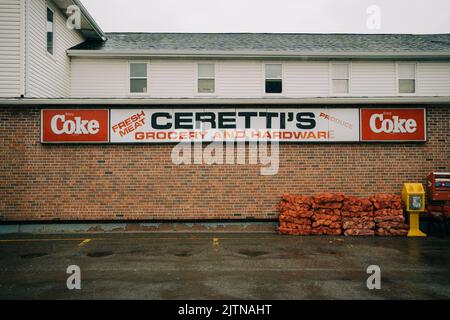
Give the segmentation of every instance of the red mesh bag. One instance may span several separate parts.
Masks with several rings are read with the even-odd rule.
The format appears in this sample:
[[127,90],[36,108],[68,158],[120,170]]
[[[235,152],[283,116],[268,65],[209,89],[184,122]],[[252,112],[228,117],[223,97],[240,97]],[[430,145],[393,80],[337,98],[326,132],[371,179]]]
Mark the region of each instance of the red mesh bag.
[[366,229],[349,229],[344,231],[344,235],[347,236],[373,236],[375,235],[375,231],[374,230]]
[[324,203],[337,202],[341,202],[345,199],[344,195],[340,194],[328,193],[324,193],[316,195],[313,197],[314,203]]

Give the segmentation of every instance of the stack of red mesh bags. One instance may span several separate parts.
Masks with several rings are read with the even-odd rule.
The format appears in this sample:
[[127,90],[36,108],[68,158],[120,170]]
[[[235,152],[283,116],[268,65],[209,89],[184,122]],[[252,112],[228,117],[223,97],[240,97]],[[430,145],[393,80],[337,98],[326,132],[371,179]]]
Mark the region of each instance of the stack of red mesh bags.
[[344,200],[344,196],[342,194],[324,193],[313,197],[312,209],[313,207],[312,223],[312,227],[311,234],[326,235],[339,235],[342,233],[341,214],[342,201]]
[[374,207],[375,234],[379,236],[403,236],[407,235],[409,227],[405,222],[405,218],[403,212],[401,198],[399,195],[391,195],[384,194],[371,197],[370,199]]
[[311,197],[306,196],[284,195],[283,194],[281,203],[277,206],[280,213],[279,218],[279,224],[278,231],[280,234],[299,235],[307,235],[311,234],[311,217],[313,213],[311,212],[312,201]]
[[373,207],[372,202],[368,199],[357,198],[357,197],[346,196],[343,202],[341,216],[342,214],[342,227],[344,231],[344,235],[349,236],[372,236],[375,234],[374,227],[375,229],[375,224],[373,216]]

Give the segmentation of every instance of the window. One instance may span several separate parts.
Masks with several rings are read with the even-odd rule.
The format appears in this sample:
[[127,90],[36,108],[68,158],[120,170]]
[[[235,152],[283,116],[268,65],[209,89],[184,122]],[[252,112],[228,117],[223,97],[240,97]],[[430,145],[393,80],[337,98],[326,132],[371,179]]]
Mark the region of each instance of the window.
[[282,93],[282,65],[280,64],[266,64],[265,67],[265,92],[268,93]]
[[205,64],[207,63],[201,63],[203,64],[198,64],[198,93],[214,93],[215,91],[215,65],[211,63]]
[[130,93],[147,93],[147,63],[130,63]]
[[54,23],[53,25],[54,16],[53,11],[49,8],[47,8],[47,52],[51,54],[53,54],[54,40]]
[[332,64],[331,68],[332,80],[332,90],[333,94],[348,94],[349,92],[349,64],[347,63],[341,63],[337,64]]
[[399,93],[402,93],[411,94],[415,93],[416,77],[416,68],[415,64],[398,64],[398,87]]

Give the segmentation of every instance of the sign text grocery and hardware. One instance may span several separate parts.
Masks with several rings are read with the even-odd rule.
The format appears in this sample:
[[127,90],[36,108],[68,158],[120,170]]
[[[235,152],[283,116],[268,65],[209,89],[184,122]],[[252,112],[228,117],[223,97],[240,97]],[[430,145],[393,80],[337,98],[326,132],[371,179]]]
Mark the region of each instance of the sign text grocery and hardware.
[[201,108],[192,109],[176,108],[141,108],[137,109],[112,109],[108,110],[82,109],[50,109],[42,110],[41,123],[41,142],[46,143],[75,142],[81,143],[98,142],[125,143],[174,143],[184,141],[269,141],[292,142],[347,142],[370,141],[425,141],[425,109],[397,109],[319,108]]

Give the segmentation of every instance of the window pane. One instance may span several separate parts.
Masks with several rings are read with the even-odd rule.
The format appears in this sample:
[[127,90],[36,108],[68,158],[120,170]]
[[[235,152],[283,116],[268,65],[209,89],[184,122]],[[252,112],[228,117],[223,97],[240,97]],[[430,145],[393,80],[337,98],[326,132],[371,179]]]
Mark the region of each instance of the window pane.
[[340,94],[344,94],[349,92],[348,87],[348,80],[334,80],[332,81],[333,85],[333,93]]
[[332,79],[348,79],[349,77],[349,66],[346,64],[333,64],[332,67]]
[[199,79],[198,82],[198,92],[201,93],[214,93],[215,87],[215,82],[212,78],[211,80],[207,79]]
[[415,93],[415,80],[399,80],[399,93]]
[[147,91],[147,80],[145,79],[131,79],[130,82],[130,92],[133,93],[146,93]]
[[201,78],[213,78],[215,77],[214,70],[214,64],[199,64],[198,67],[198,77]]
[[268,93],[282,93],[282,80],[266,80],[265,85],[265,92]]
[[137,77],[142,77],[146,78],[147,76],[147,64],[145,63],[131,63],[130,66],[130,75],[132,78]]
[[398,66],[399,78],[402,79],[415,79],[415,65],[413,64],[399,64]]
[[265,71],[266,79],[281,79],[282,77],[282,65],[280,64],[267,64],[265,67]]
[[47,32],[47,51],[51,54],[53,54],[53,33]]
[[52,54],[53,54],[53,13],[48,7],[47,9],[47,51]]

